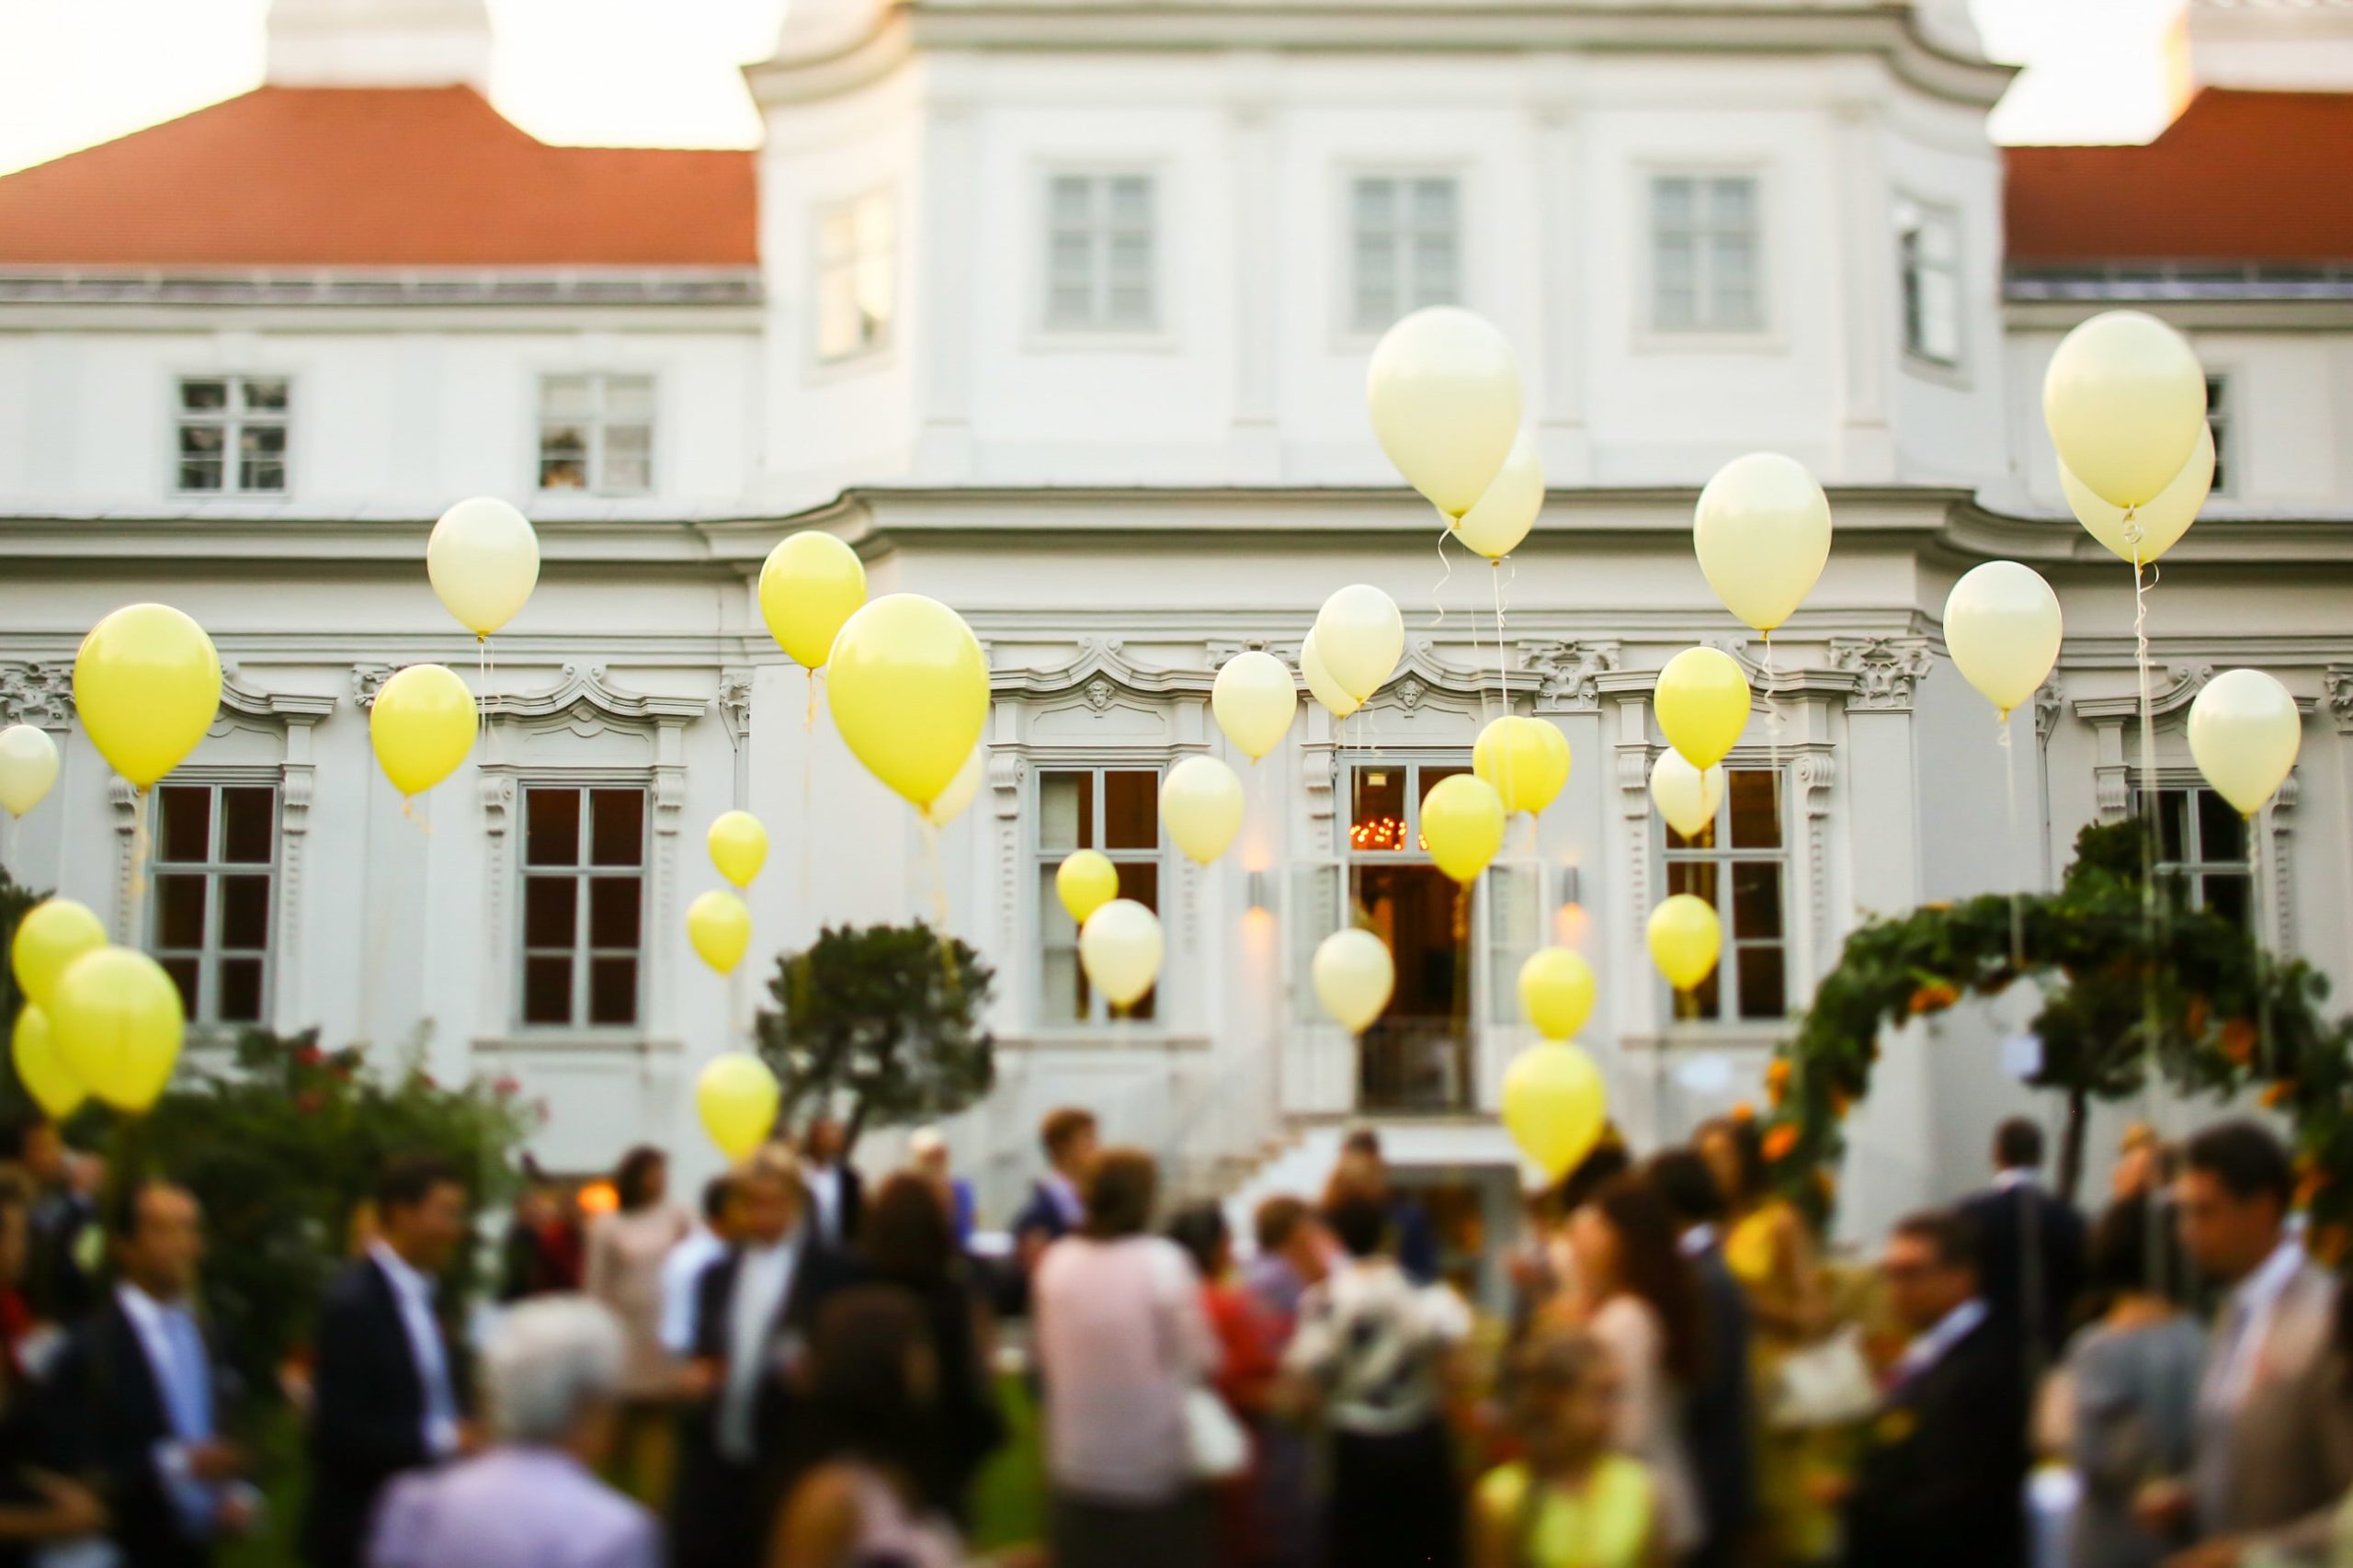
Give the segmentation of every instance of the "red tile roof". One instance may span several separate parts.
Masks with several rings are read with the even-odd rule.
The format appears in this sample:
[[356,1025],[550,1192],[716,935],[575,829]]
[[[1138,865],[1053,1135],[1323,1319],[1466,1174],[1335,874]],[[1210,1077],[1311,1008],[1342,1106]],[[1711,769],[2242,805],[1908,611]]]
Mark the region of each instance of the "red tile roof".
[[0,178],[0,263],[120,265],[387,267],[478,266],[748,267],[756,261],[753,154],[745,152],[557,147],[536,141],[469,88],[307,88],[265,86],[172,121]]
[[2267,92],[2206,88],[2155,141],[2144,146],[2014,147],[2006,151],[2007,255],[2014,264],[2175,261],[2312,262],[2353,260],[2353,93]]

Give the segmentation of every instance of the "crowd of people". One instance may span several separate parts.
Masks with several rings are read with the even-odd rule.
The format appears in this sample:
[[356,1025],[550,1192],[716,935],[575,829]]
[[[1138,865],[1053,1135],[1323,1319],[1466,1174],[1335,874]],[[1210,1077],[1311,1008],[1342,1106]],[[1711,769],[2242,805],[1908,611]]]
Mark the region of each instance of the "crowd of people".
[[1505,1317],[1486,1315],[1448,1278],[1433,1225],[1369,1131],[1351,1135],[1324,1193],[1268,1199],[1238,1239],[1216,1203],[1165,1205],[1152,1155],[1103,1143],[1089,1112],[1063,1109],[1040,1129],[1046,1170],[1013,1223],[1010,1248],[976,1254],[973,1195],[931,1132],[870,1190],[825,1119],[708,1184],[693,1214],[672,1202],[662,1153],[631,1150],[594,1206],[534,1176],[499,1249],[501,1310],[473,1333],[449,1315],[444,1283],[474,1233],[461,1174],[428,1156],[393,1160],[381,1172],[366,1233],[325,1294],[303,1369],[285,1380],[304,1430],[300,1507],[273,1521],[200,1300],[204,1220],[199,1196],[154,1176],[115,1180],[39,1122],[20,1131],[0,1186],[0,1562],[48,1568],[199,1568],[236,1538],[270,1528],[313,1568],[949,1568],[969,1562],[976,1480],[1009,1438],[1008,1402],[1035,1405],[1042,1430],[1043,1540],[1005,1555],[1063,1568],[1765,1568],[1802,1564],[2204,1568],[2353,1559],[2353,1299],[2306,1249],[2289,1152],[2259,1124],[2224,1121],[2172,1148],[2138,1128],[2119,1153],[2111,1201],[2092,1223],[2042,1183],[2040,1129],[2005,1123],[1984,1192],[1895,1223],[1869,1264],[1826,1258],[1806,1220],[1771,1187],[1753,1125],[1725,1119],[1643,1159],[1611,1138],[1531,1204]]

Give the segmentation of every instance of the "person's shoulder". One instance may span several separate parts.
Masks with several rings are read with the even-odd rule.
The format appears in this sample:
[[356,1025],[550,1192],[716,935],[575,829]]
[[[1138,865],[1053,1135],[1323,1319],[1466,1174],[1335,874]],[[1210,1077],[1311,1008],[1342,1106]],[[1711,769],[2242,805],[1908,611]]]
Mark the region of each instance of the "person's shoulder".
[[363,1255],[346,1261],[332,1276],[322,1299],[323,1310],[330,1312],[353,1311],[372,1302],[377,1297],[382,1281],[381,1271],[372,1259]]

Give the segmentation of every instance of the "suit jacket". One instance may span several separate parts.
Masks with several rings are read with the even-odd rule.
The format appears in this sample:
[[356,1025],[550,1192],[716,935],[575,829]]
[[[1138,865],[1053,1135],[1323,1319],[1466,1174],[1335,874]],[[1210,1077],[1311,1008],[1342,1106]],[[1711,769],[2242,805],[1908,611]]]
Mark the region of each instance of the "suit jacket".
[[[395,1476],[436,1461],[425,1439],[426,1393],[392,1282],[372,1259],[363,1257],[347,1266],[329,1287],[322,1309],[315,1347],[314,1403],[309,1437],[311,1489],[300,1541],[308,1568],[356,1568],[362,1559],[374,1508],[381,1490]],[[465,1367],[444,1329],[442,1348],[460,1409],[466,1402]]]
[[1684,1402],[1682,1415],[1685,1440],[1708,1527],[1699,1562],[1730,1562],[1754,1513],[1754,1425],[1750,1318],[1746,1294],[1723,1260],[1720,1246],[1712,1243],[1691,1257],[1700,1287],[1709,1332],[1707,1370]]
[[[847,1249],[856,1240],[862,1221],[864,1193],[862,1178],[858,1171],[845,1162],[836,1167],[839,1174],[839,1234],[827,1239],[835,1249]],[[813,1185],[803,1182],[809,1190],[808,1212],[813,1219],[819,1212]]]
[[2086,1226],[2081,1215],[2068,1203],[2030,1182],[1990,1189],[1966,1199],[1959,1209],[1978,1229],[1981,1291],[1989,1310],[2020,1342],[2035,1347],[2048,1362],[2055,1360],[2063,1349],[2086,1275]]
[[1869,1429],[1847,1511],[1847,1568],[2022,1568],[2027,1560],[2022,1492],[2029,1467],[2026,1436],[2029,1399],[2019,1372],[2020,1352],[2007,1329],[1989,1316],[1929,1366],[1890,1389]]
[[2263,1324],[2245,1387],[2232,1387],[2227,1334],[2231,1304],[2209,1344],[2209,1362],[2200,1393],[2193,1474],[2202,1535],[2279,1537],[2282,1551],[2326,1550],[2335,1510],[2353,1483],[2353,1403],[2348,1404],[2346,1365],[2333,1336],[2339,1285],[2326,1271],[2305,1261],[2281,1293]]
[[[195,1568],[210,1561],[210,1541],[188,1537],[156,1459],[158,1446],[176,1440],[158,1371],[151,1363],[136,1326],[119,1301],[109,1295],[97,1312],[72,1333],[52,1373],[46,1403],[57,1469],[97,1477],[108,1505],[111,1537],[128,1563],[154,1568]],[[231,1403],[229,1381],[220,1372],[209,1334],[205,1340],[212,1374],[214,1430],[220,1433]]]
[[1043,1181],[1034,1183],[1029,1197],[1017,1212],[1010,1229],[1015,1238],[1035,1233],[1050,1243],[1061,1240],[1071,1229],[1060,1203]]

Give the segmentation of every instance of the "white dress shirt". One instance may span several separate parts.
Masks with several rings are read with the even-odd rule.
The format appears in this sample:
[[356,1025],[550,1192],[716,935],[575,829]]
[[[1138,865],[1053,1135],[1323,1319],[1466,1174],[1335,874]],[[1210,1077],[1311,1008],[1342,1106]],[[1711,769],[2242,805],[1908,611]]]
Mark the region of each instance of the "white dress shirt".
[[839,1165],[812,1165],[804,1170],[804,1184],[811,1195],[820,1233],[829,1244],[839,1244],[843,1239],[843,1174]]
[[768,1369],[769,1338],[789,1295],[799,1259],[801,1238],[796,1234],[769,1246],[744,1248],[731,1297],[726,1343],[727,1358],[719,1414],[718,1440],[722,1454],[739,1462],[749,1462],[755,1456],[756,1405],[761,1381]]
[[2209,1403],[2225,1409],[2235,1408],[2252,1383],[2273,1312],[2279,1301],[2301,1270],[2308,1256],[2301,1239],[2292,1233],[2285,1235],[2268,1258],[2234,1289],[2222,1314],[2220,1330],[2209,1353],[2218,1360],[2221,1374],[2209,1381],[2206,1392]]
[[660,1335],[664,1347],[675,1356],[685,1357],[693,1353],[699,1290],[704,1272],[725,1254],[726,1244],[706,1225],[699,1225],[671,1249],[663,1263],[661,1274],[662,1301]]
[[428,1454],[444,1460],[459,1451],[458,1411],[444,1343],[434,1311],[434,1284],[381,1240],[369,1243],[369,1255],[391,1284],[424,1393],[423,1437]]
[[186,1353],[175,1346],[171,1313],[188,1314],[185,1303],[162,1303],[133,1284],[119,1283],[115,1298],[134,1329],[175,1436],[157,1441],[152,1453],[160,1479],[190,1540],[210,1540],[220,1500],[213,1487],[193,1478],[190,1448],[213,1437],[210,1397],[198,1396],[203,1430],[188,1430],[190,1417],[182,1405],[191,1395],[184,1386],[188,1380],[202,1380],[208,1389],[211,1372],[200,1338],[188,1330],[197,1366],[182,1365]]
[[1901,1384],[1929,1369],[1987,1318],[1987,1307],[1982,1299],[1972,1297],[1949,1312],[1928,1331],[1911,1341],[1894,1366],[1893,1381]]

